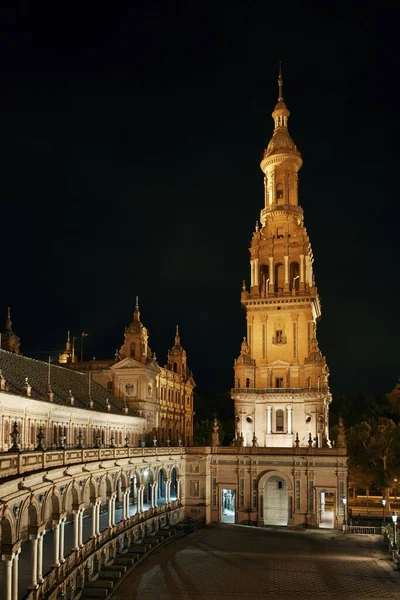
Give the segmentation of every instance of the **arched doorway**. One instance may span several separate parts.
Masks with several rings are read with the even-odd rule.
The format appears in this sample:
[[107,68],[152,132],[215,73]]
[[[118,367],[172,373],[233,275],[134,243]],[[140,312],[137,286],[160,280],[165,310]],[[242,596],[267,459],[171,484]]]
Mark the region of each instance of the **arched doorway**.
[[158,494],[157,505],[164,505],[165,503],[165,478],[164,473],[162,469],[160,469],[158,476]]
[[268,525],[287,526],[289,515],[289,501],[288,486],[286,480],[282,477],[278,475],[273,475],[265,481],[263,493],[264,503],[264,524]]
[[174,466],[171,471],[171,478],[170,476],[171,481],[170,488],[170,500],[174,502],[177,498],[177,478],[176,469]]

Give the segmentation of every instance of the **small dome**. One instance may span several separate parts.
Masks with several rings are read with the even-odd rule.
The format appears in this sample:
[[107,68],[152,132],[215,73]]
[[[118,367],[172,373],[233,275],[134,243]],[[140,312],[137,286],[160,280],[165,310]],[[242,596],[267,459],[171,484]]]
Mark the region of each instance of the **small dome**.
[[296,155],[300,156],[300,153],[297,148],[294,142],[288,132],[286,128],[279,128],[274,134],[269,143],[266,150],[265,149],[264,157],[271,156],[269,155],[284,152],[289,152]]

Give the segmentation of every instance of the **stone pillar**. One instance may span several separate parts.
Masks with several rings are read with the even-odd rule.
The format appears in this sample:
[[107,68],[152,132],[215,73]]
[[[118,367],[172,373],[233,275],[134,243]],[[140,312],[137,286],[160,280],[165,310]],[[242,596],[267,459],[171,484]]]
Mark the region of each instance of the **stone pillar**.
[[37,589],[38,585],[37,577],[38,571],[38,536],[34,535],[30,535],[31,543],[31,565],[32,569],[31,582],[30,589]]
[[153,483],[151,484],[150,485],[150,502],[151,508],[154,508],[155,506],[154,502],[155,488],[155,484]]
[[268,405],[270,406],[267,406],[267,434],[271,434],[272,430],[272,406]]
[[92,525],[91,538],[95,538],[96,536],[96,522],[97,504],[95,500],[92,504],[92,517],[91,515],[92,520],[91,527]]
[[181,485],[180,478],[177,478],[176,487],[176,494],[177,500],[180,500],[180,489]]
[[251,276],[250,283],[250,288],[254,286],[254,260],[250,260],[250,278]]
[[37,579],[38,583],[42,583],[43,581],[43,539],[45,532],[41,532],[38,537],[38,551],[37,572]]
[[18,600],[18,568],[19,554],[20,550],[18,550],[15,554],[13,563],[12,576],[12,600]]
[[73,515],[73,538],[74,542],[73,543],[73,550],[78,550],[79,548],[79,510],[74,510]]
[[257,286],[259,285],[259,260],[257,257],[254,261],[254,285]]
[[272,256],[270,256],[269,259],[269,290],[272,291],[273,291],[274,287],[274,260]]
[[299,284],[300,289],[304,289],[304,256],[302,253],[299,257],[300,259],[300,263],[299,268],[300,266],[299,279]]
[[9,558],[4,558],[5,568],[5,600],[12,600],[12,574],[13,570],[14,554]]
[[83,543],[83,517],[84,509],[80,509],[79,512],[79,522],[78,533],[79,531],[78,539],[79,547],[82,548],[84,544]]
[[101,500],[98,500],[96,503],[96,536],[100,535],[100,516],[101,504]]
[[64,528],[66,519],[65,517],[60,520],[60,540],[59,553],[59,557],[60,563],[64,563],[65,562],[64,555]]
[[157,481],[154,485],[154,504],[156,508],[158,505],[158,483]]
[[112,525],[114,526],[116,525],[115,518],[116,500],[116,496],[115,493],[112,499]]
[[126,490],[123,490],[122,495],[122,520],[126,520],[127,519],[127,515],[126,496]]
[[113,525],[112,510],[113,512],[113,496],[110,495],[108,499],[108,528],[111,528]]
[[59,533],[60,526],[59,521],[53,521],[53,530],[54,540],[53,561],[53,567],[56,567],[60,566],[59,555],[59,549],[60,545],[59,538],[60,538]]
[[292,434],[292,407],[291,405],[287,405],[287,432],[288,434]]
[[289,285],[289,266],[288,262],[289,258],[286,254],[286,256],[284,256],[284,283],[285,285]]

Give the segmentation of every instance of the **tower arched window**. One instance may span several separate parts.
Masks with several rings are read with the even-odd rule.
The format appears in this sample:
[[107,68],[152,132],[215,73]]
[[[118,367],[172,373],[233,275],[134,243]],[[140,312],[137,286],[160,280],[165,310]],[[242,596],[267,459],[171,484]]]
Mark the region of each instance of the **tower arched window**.
[[275,267],[275,275],[274,280],[275,290],[276,292],[283,291],[284,285],[284,267],[283,263],[277,263]]
[[172,366],[173,368],[173,372],[176,373],[178,372],[178,365],[176,361],[174,361]]
[[237,388],[240,388],[240,378],[237,378]]
[[246,388],[250,388],[250,378],[246,378]]
[[276,203],[279,204],[283,204],[284,202],[284,192],[283,185],[282,183],[278,183],[276,186]]
[[279,409],[276,412],[276,431],[279,432],[283,432],[284,430],[284,414],[283,410]]
[[135,356],[135,342],[131,342],[130,347],[130,356],[133,357]]

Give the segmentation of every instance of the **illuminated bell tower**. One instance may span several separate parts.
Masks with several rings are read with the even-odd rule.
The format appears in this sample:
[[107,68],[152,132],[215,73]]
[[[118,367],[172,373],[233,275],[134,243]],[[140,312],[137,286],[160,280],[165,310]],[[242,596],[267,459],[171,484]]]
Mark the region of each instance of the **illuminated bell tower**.
[[298,202],[298,172],[302,165],[302,158],[288,131],[289,111],[283,99],[283,78],[279,71],[279,92],[278,101],[272,114],[274,125],[273,135],[265,151],[260,165],[264,175],[264,205],[260,217],[261,225],[256,224],[250,248],[250,290],[243,284],[241,299],[247,318],[247,335],[242,344],[241,353],[234,366],[235,382],[232,396],[235,401],[236,435],[237,444],[273,447],[316,446],[320,447],[330,445],[328,434],[328,409],[331,398],[328,386],[328,370],[325,359],[319,350],[316,338],[316,323],[321,314],[319,299],[313,276],[313,254],[303,219],[303,211]]

